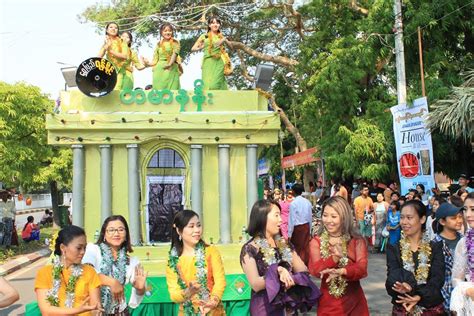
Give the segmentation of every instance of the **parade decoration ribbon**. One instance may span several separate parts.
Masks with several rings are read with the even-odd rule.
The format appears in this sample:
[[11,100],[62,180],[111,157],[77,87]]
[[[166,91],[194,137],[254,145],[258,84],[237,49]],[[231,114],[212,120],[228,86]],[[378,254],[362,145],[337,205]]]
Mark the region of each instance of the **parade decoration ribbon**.
[[[207,281],[207,267],[205,257],[205,245],[203,241],[199,241],[195,249],[195,258],[196,276],[197,280],[200,285],[200,291],[198,295],[199,300],[206,302],[210,297]],[[178,252],[174,246],[169,252],[168,266],[177,274],[177,283],[184,292],[186,290],[187,286],[185,282],[182,278],[178,265],[179,259]],[[189,316],[199,316],[200,312],[195,310],[192,302],[191,297],[188,297],[183,304],[184,315]]]
[[[333,278],[329,281],[329,294],[336,298],[342,297],[345,293],[348,284],[346,279],[341,276]],[[329,250],[330,244],[329,240],[330,238],[329,234],[325,228],[320,237],[321,244],[320,245],[320,253],[322,258],[325,259],[330,258],[331,254]],[[340,237],[341,238],[342,256],[339,260],[338,265],[339,268],[343,268],[347,266],[348,262],[349,262],[347,254],[347,244],[350,238],[347,234]]]
[[[129,258],[126,251],[125,247],[123,247],[118,251],[117,260],[114,259],[111,249],[107,244],[101,243],[99,246],[102,256],[102,261],[100,267],[100,273],[108,276],[118,280],[120,284],[125,285],[126,277],[126,270],[129,263]],[[113,314],[118,311],[116,309],[120,308],[120,302],[113,301],[110,287],[106,286],[101,286],[101,299],[102,305],[105,310],[107,314]]]
[[285,240],[278,235],[274,239],[277,247],[276,249],[270,246],[266,238],[256,237],[254,239],[254,243],[259,247],[259,251],[262,253],[264,262],[269,266],[273,264],[279,264],[280,262],[277,257],[276,250],[281,256],[281,261],[284,261],[290,265],[291,268],[292,264],[292,250],[288,245]]
[[[46,300],[53,306],[59,307],[59,298],[58,294],[61,286],[61,276],[64,266],[61,262],[60,256],[54,256],[52,263],[53,267],[52,271],[53,281],[53,286],[49,291],[48,289]],[[81,276],[83,271],[82,265],[78,264],[72,266],[72,272],[66,285],[66,297],[65,306],[68,308],[72,308],[74,304],[75,298],[75,288],[78,280]]]

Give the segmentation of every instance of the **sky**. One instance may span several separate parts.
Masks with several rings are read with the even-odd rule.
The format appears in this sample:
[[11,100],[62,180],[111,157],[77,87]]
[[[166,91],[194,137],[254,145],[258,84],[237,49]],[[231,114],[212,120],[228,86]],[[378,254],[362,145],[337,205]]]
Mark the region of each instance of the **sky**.
[[[105,38],[102,29],[99,35],[92,23],[81,24],[77,16],[90,6],[96,3],[110,3],[105,0],[0,0],[0,80],[12,84],[21,81],[40,87],[43,93],[49,94],[51,98],[56,99],[59,95],[59,91],[64,89],[64,79],[61,72],[61,68],[71,66],[77,66],[86,59],[96,56]],[[181,87],[192,91],[194,80],[200,78],[200,66],[201,54],[196,54],[190,60],[188,65],[184,65],[185,74],[181,78]],[[135,86],[143,87],[152,82],[152,72],[150,67],[142,71],[134,71]],[[146,43],[140,47],[134,46],[140,56],[152,59],[154,47],[148,47]]]

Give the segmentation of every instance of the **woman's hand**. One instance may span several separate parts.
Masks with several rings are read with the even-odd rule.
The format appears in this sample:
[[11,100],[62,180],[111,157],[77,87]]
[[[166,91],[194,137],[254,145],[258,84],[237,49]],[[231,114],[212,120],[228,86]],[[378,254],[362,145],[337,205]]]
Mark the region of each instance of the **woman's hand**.
[[144,293],[145,289],[147,276],[148,272],[145,272],[143,266],[139,264],[135,268],[135,272],[133,286],[136,289],[142,294]]
[[163,67],[164,70],[169,70],[172,66],[172,64],[168,64],[164,66]]
[[286,289],[290,288],[295,285],[294,281],[291,275],[287,269],[283,267],[279,266],[277,270],[280,278],[280,281],[284,283]]
[[217,297],[213,295],[207,302],[201,301],[200,309],[202,315],[206,315],[212,310],[217,307],[220,301]]
[[411,286],[408,283],[404,282],[398,282],[398,281],[393,285],[392,289],[397,292],[401,294],[403,294],[410,293],[412,290]]
[[409,312],[411,311],[413,307],[417,305],[417,304],[421,299],[422,298],[418,295],[411,296],[407,294],[406,294],[402,296],[398,296],[399,299],[395,301],[399,304],[402,304],[406,311]]
[[473,299],[474,301],[474,289],[472,286],[470,289],[469,287],[466,291],[466,296],[470,297],[472,301]]
[[123,285],[118,281],[119,280],[113,279],[112,285],[110,287],[113,300],[119,303],[121,303],[124,299],[124,289]]
[[189,284],[188,288],[185,291],[185,292],[184,296],[188,299],[190,298],[199,292],[201,285],[197,282],[191,281]]
[[334,268],[330,269],[326,269],[320,272],[321,278],[326,274],[328,275],[326,281],[327,283],[331,281],[333,279],[337,277],[345,275],[347,272],[345,268],[339,268],[337,269]]
[[101,313],[105,311],[102,307],[101,308],[100,301],[93,305],[89,305],[90,298],[88,295],[84,300],[78,307],[78,314],[85,312],[94,311],[100,312]]

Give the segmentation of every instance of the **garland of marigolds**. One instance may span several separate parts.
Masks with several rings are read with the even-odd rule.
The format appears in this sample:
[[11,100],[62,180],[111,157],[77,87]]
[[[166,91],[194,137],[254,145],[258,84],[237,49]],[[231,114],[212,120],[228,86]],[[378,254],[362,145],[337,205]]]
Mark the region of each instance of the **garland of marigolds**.
[[[329,281],[329,294],[337,298],[342,297],[345,293],[347,286],[347,282],[345,278],[341,276],[337,276]],[[320,245],[320,253],[322,258],[325,259],[329,258],[331,255],[329,249],[330,244],[329,241],[330,237],[328,231],[324,230],[320,237],[321,244]],[[348,235],[342,235],[341,238],[342,256],[338,263],[338,267],[342,268],[346,267],[348,263],[347,250],[347,243],[350,239]]]
[[[59,298],[58,294],[61,286],[61,276],[64,266],[61,262],[60,256],[55,256],[53,259],[53,267],[52,271],[53,281],[53,286],[47,293],[46,300],[53,306],[59,307]],[[75,298],[75,290],[76,284],[78,280],[81,276],[83,271],[82,265],[72,265],[72,272],[66,285],[66,295],[65,306],[68,308],[72,308],[74,304]]]
[[418,249],[418,266],[415,272],[415,264],[413,260],[413,253],[411,249],[409,240],[408,240],[402,231],[400,243],[401,258],[403,262],[403,268],[413,273],[418,284],[426,284],[429,273],[430,265],[430,259],[431,251],[430,242],[427,234],[424,234],[420,245]]
[[[205,301],[209,300],[209,292],[207,282],[207,270],[205,256],[205,245],[203,241],[199,241],[195,248],[195,260],[196,274],[197,280],[200,285],[200,291],[198,294],[198,296],[201,301]],[[178,263],[179,259],[178,252],[174,246],[169,253],[168,265],[177,275],[177,280],[178,284],[182,290],[186,290],[187,287],[185,281],[182,279],[181,274],[178,269]],[[184,316],[198,316],[201,314],[195,311],[190,297],[183,302]]]

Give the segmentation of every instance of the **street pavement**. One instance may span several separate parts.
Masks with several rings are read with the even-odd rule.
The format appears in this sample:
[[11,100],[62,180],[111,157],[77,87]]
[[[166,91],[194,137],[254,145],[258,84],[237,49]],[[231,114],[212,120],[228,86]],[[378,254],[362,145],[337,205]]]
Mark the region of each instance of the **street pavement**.
[[[386,269],[385,254],[370,254],[369,258],[368,277],[361,281],[369,305],[370,315],[379,316],[391,315],[391,305],[390,298],[386,293],[385,287]],[[0,316],[15,315],[25,315],[25,305],[35,300],[34,286],[34,282],[38,269],[48,263],[48,258],[43,258],[28,266],[10,274],[5,278],[20,292],[20,300],[13,305],[6,309],[0,310]],[[317,315],[314,311],[305,315]]]
[[19,211],[15,217],[15,225],[17,229],[18,232],[21,232],[23,228],[27,221],[28,216],[30,216],[30,215],[34,217],[34,223],[39,223],[44,214],[44,210],[43,208],[41,209],[37,209],[30,211],[24,212],[26,211],[20,212]]

